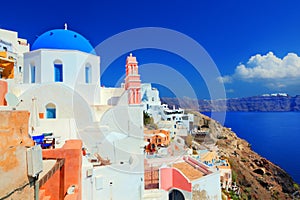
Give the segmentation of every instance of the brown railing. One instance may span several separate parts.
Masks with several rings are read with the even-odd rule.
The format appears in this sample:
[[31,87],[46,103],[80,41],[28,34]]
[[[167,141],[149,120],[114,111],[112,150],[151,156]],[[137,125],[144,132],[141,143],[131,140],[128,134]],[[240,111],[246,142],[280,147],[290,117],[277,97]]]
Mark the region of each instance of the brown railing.
[[158,189],[159,187],[159,169],[157,168],[150,167],[150,168],[145,170],[144,175],[144,179],[145,189]]

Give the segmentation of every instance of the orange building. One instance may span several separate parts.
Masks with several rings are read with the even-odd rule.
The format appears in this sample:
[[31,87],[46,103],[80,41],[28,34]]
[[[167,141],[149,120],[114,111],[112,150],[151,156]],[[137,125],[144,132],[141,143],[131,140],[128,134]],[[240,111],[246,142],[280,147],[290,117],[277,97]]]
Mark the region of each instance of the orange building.
[[151,144],[155,144],[153,145],[160,147],[165,147],[169,146],[170,142],[170,131],[161,129],[157,130],[145,130],[144,132],[144,136],[145,140]]

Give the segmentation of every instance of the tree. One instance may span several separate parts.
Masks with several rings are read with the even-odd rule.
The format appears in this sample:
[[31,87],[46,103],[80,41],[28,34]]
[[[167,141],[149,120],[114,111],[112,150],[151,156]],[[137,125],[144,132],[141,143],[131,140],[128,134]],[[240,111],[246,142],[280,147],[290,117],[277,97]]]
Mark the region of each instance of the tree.
[[143,114],[144,125],[147,125],[153,123],[153,120],[151,116],[150,118],[150,115],[144,111]]

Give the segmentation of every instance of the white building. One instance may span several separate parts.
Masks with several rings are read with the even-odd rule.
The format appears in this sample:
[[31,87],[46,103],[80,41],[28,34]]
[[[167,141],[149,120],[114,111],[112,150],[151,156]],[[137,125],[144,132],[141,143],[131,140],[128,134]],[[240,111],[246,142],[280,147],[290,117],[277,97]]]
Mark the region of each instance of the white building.
[[171,124],[171,133],[174,135],[182,136],[186,136],[192,131],[193,127],[194,119],[194,115],[189,113],[185,113],[184,111],[185,110],[180,108],[176,109],[174,105],[173,108],[174,109],[170,109],[169,110],[168,105],[164,104],[161,105],[162,113],[162,119],[165,121],[169,121],[169,124]]
[[176,135],[183,136],[188,136],[186,135],[193,130],[194,114],[185,114],[184,109],[178,108],[177,110],[174,106],[173,109],[169,109],[168,104],[161,104],[159,96],[159,92],[156,88],[152,88],[151,83],[143,83],[141,92],[143,108],[144,112],[148,113],[153,119],[154,123],[158,123],[159,128],[165,128],[169,129],[172,137]]
[[154,122],[155,123],[156,123],[162,119],[161,114],[162,110],[161,109],[161,102],[159,96],[159,91],[155,88],[152,87],[150,83],[143,83],[141,89],[141,94],[143,107],[143,111],[147,113],[153,118]]
[[141,89],[142,89],[141,92],[142,102],[144,107],[144,111],[146,111],[152,108],[153,107],[160,106],[161,104],[161,102],[159,96],[159,91],[155,88],[152,87],[150,83],[143,83]]
[[6,52],[7,54],[7,59],[12,59],[14,62],[13,73],[13,77],[15,81],[15,82],[20,83],[22,82],[22,77],[24,63],[23,65],[23,53],[30,51],[29,50],[29,45],[25,39],[18,38],[18,34],[17,32],[3,29],[0,29],[0,52]]

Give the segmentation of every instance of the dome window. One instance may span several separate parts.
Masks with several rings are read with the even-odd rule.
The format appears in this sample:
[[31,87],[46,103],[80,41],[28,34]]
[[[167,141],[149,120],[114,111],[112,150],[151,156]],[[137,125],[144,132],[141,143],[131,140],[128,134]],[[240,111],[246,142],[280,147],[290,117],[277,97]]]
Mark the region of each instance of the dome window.
[[88,63],[85,67],[85,83],[91,83],[91,65],[89,64]]
[[54,63],[54,81],[57,82],[63,82],[63,65],[62,61],[58,60],[55,60]]

